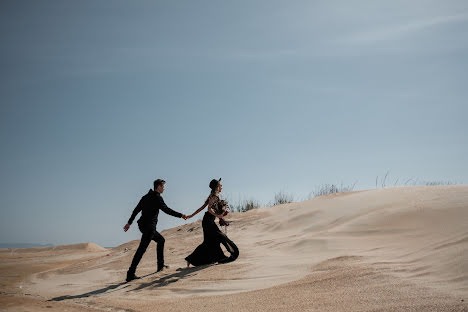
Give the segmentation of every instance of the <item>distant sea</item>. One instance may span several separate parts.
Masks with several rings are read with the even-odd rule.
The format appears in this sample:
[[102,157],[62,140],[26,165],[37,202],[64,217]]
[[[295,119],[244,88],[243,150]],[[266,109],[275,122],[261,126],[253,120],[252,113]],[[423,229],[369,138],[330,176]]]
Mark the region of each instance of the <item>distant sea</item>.
[[55,245],[51,244],[41,244],[23,243],[0,243],[0,248],[24,248],[43,247],[51,247]]

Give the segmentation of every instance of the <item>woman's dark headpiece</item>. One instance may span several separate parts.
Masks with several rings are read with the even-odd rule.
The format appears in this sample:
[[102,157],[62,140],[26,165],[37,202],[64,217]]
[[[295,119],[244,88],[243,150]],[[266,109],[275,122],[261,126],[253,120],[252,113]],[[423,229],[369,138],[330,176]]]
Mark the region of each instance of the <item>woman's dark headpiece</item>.
[[220,180],[221,182],[221,177],[219,180],[214,179],[212,180],[211,181],[209,185],[209,187],[213,190],[214,190],[218,187]]

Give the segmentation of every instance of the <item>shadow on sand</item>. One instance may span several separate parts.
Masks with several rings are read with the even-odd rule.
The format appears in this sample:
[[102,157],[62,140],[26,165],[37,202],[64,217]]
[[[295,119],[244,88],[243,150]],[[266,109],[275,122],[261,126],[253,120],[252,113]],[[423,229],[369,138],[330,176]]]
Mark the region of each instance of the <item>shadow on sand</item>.
[[[138,287],[133,289],[127,290],[127,292],[140,290],[146,288],[150,286],[157,287],[163,287],[169,284],[176,282],[190,274],[206,268],[211,265],[207,265],[203,266],[188,268],[179,268],[176,273],[161,277],[160,279],[155,280],[148,283],[141,283]],[[109,293],[125,289],[132,286],[135,282],[140,280],[129,282],[124,282],[107,286],[107,287],[99,289],[78,295],[68,295],[56,297],[48,300],[49,301],[60,301],[74,299],[84,298],[106,293]],[[140,277],[143,278],[142,279],[152,275],[157,274],[154,272]]]
[[177,272],[166,276],[161,277],[160,279],[154,280],[150,282],[141,284],[137,287],[133,289],[126,291],[128,292],[133,291],[137,291],[148,287],[157,288],[163,287],[173,283],[187,276],[189,276],[193,273],[199,271],[213,265],[205,265],[201,266],[187,268],[181,268],[177,269]]

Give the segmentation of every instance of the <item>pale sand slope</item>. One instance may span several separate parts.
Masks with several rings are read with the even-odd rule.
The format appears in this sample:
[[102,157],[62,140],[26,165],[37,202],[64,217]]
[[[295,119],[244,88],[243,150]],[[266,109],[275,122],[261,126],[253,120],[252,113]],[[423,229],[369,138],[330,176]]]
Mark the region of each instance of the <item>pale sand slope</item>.
[[201,221],[164,231],[166,242],[166,262],[172,266],[169,270],[155,274],[155,244],[151,243],[136,272],[145,279],[122,283],[139,241],[133,241],[109,250],[93,245],[81,249],[72,247],[27,249],[21,252],[2,251],[0,269],[1,285],[0,310],[25,311],[58,310],[79,311],[83,309],[93,310],[178,311],[213,311],[217,310],[252,311],[468,311],[468,186],[438,186],[431,187],[391,188],[324,196],[307,201],[259,209],[240,214],[232,214],[228,235],[240,248],[240,258],[234,263],[185,269],[185,258],[202,240]]

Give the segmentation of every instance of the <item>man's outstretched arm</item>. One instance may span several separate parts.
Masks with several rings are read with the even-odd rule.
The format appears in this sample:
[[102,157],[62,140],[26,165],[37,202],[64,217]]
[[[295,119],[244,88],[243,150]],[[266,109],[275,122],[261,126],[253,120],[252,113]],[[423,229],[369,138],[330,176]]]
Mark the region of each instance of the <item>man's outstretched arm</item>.
[[160,200],[158,204],[159,208],[167,214],[171,215],[172,216],[180,218],[184,218],[185,220],[186,216],[185,215],[180,213],[173,210],[167,206],[162,198],[160,198]]

